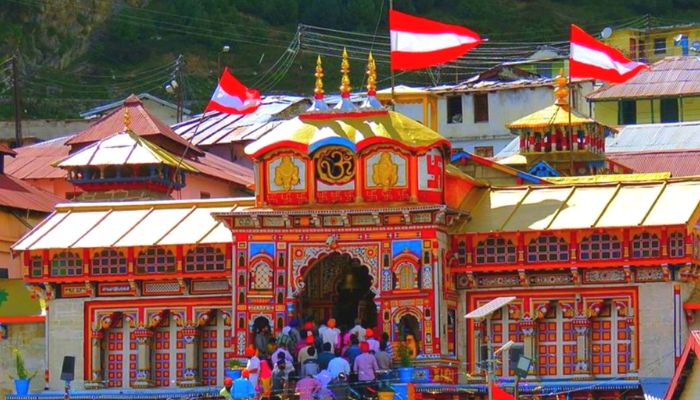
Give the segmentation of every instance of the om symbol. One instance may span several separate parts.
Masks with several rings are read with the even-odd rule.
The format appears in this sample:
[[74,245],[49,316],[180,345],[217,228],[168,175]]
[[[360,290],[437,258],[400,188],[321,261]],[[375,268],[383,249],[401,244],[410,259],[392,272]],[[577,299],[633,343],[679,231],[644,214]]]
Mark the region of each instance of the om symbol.
[[318,156],[316,165],[317,175],[322,182],[333,184],[343,184],[350,181],[354,176],[354,157],[350,152],[343,148],[336,147],[332,147],[322,151]]

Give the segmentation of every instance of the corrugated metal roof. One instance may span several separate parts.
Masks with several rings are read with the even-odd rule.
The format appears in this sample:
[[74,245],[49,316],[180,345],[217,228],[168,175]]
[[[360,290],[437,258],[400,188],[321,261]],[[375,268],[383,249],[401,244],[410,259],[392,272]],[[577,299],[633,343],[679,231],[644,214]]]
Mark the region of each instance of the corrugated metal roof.
[[[629,182],[621,183],[539,186],[530,186],[526,188],[489,188],[471,211],[472,219],[455,228],[455,232],[480,232],[577,229],[604,227],[623,227],[673,225],[687,224],[700,203],[700,179],[684,180],[668,180],[649,182]],[[635,202],[635,207],[629,207],[631,200]]]
[[159,201],[58,204],[55,212],[11,247],[16,251],[46,249],[141,246],[212,243],[226,243],[232,240],[231,232],[226,226],[212,217],[212,213],[223,213],[230,212],[241,206],[249,206],[253,204],[254,198],[232,198],[215,200]]
[[28,183],[7,174],[0,174],[0,206],[15,208],[25,210],[32,210],[44,212],[51,212],[56,204],[65,200],[53,194],[40,189]]
[[651,124],[629,125],[620,130],[619,133],[606,139],[606,153],[625,152],[654,151],[665,150],[694,149],[700,149],[700,121],[690,122],[658,124]]
[[304,97],[290,96],[267,96],[262,99],[262,104],[254,113],[246,115],[233,115],[216,112],[207,112],[202,119],[200,114],[187,121],[174,125],[173,129],[176,134],[198,146],[208,146],[235,142],[256,140],[285,120],[296,116],[308,107],[310,101]]
[[[95,107],[86,111],[79,113],[80,117],[85,118],[91,118],[105,111],[122,106],[124,102],[123,100],[120,100],[112,102],[99,106]],[[140,100],[147,99],[172,109],[177,109],[178,107],[176,104],[172,103],[153,95],[149,93],[144,92],[136,95]],[[183,114],[188,115],[192,112],[188,109],[183,107]]]
[[189,172],[199,172],[186,161],[180,161],[180,157],[176,156],[129,131],[120,132],[92,144],[70,155],[62,161],[58,162],[57,166],[62,168],[86,166],[129,165],[162,164],[173,166]]
[[607,158],[630,168],[637,172],[657,172],[662,171],[669,172],[673,177],[696,176],[700,176],[700,150],[675,150],[671,151],[621,153],[608,154]]
[[124,108],[128,108],[130,121],[130,129],[136,134],[140,136],[151,136],[153,135],[162,136],[173,142],[183,146],[190,146],[190,151],[199,155],[202,151],[191,145],[184,139],[178,135],[167,125],[151,114],[143,105],[140,99],[134,95],[130,95],[124,102],[123,106],[113,110],[96,122],[67,141],[67,145],[75,145],[95,142],[116,133],[124,130]]
[[624,83],[605,86],[589,94],[587,98],[594,101],[599,101],[626,98],[634,98],[687,95],[700,95],[700,59],[695,56],[677,56],[675,57],[667,57],[651,65],[649,69],[642,71]]

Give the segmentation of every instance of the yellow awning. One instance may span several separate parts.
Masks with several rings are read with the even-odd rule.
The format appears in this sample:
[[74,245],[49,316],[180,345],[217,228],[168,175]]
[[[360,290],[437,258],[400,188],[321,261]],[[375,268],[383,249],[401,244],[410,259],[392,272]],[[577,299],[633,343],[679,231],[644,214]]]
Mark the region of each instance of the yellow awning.
[[622,182],[645,181],[649,181],[662,180],[671,178],[671,173],[667,172],[660,172],[656,173],[644,173],[622,174],[601,175],[561,177],[547,177],[547,180],[552,183],[566,185],[570,184],[589,183]]
[[231,198],[233,199],[166,201],[120,202],[108,203],[70,203],[58,205],[55,212],[12,246],[15,251],[46,249],[88,248],[217,243],[225,243],[233,241],[230,230],[219,221],[213,218],[211,214],[230,212],[241,206],[249,206],[253,204],[253,198]]
[[574,126],[590,123],[595,123],[595,121],[578,113],[576,110],[572,110],[570,118],[568,106],[555,104],[521,118],[506,126],[511,129],[524,128],[542,128],[552,126],[568,126],[570,122]]

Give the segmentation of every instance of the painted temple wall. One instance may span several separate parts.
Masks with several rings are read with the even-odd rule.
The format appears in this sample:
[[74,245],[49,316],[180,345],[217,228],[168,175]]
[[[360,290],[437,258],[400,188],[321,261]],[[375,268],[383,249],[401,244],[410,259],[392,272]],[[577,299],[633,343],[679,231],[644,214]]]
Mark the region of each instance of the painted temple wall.
[[49,364],[50,380],[49,385],[51,390],[62,390],[64,385],[60,378],[63,356],[75,356],[75,380],[71,386],[75,388],[82,388],[84,383],[83,374],[85,360],[84,355],[84,304],[87,299],[55,299],[50,302],[47,319],[51,333],[49,337]]
[[16,347],[20,349],[24,358],[26,368],[32,373],[37,372],[37,374],[31,381],[30,391],[34,392],[43,390],[44,386],[44,372],[45,366],[44,362],[45,336],[43,322],[30,323],[8,324],[8,340],[0,340],[0,371],[4,372],[0,374],[0,398],[4,398],[4,395],[14,393],[14,383],[9,376],[16,376],[15,360],[12,354],[12,346]]

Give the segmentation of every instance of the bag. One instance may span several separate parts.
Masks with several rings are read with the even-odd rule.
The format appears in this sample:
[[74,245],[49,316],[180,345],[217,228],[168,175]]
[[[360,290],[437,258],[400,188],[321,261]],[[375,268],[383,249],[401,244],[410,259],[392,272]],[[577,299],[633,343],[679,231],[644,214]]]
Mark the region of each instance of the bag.
[[291,353],[295,352],[296,344],[294,340],[290,335],[286,334],[280,332],[280,333],[277,334],[276,339],[276,343],[280,346],[284,347],[285,348]]

